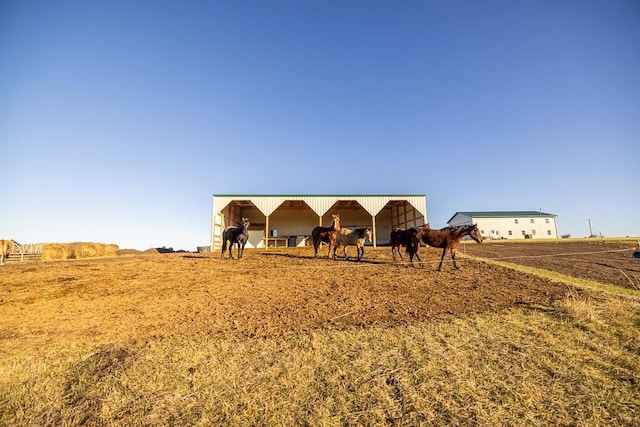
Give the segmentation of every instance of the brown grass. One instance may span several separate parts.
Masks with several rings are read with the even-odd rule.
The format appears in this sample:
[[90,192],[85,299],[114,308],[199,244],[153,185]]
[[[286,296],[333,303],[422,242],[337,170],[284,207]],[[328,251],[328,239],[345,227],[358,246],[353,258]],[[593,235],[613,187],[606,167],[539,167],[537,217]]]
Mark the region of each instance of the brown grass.
[[[627,290],[622,294],[567,287],[527,273],[465,259],[460,272],[414,269],[407,266],[312,259],[306,251],[282,251],[277,255],[248,250],[245,261],[221,261],[214,255],[149,255],[7,266],[0,270],[0,425],[461,425],[636,425],[640,400],[640,294]],[[474,304],[473,291],[480,300],[500,295],[504,298],[468,311],[446,312],[455,305]],[[428,298],[443,309],[422,315],[409,303]],[[370,261],[385,260],[388,248],[367,252]],[[306,307],[306,318],[298,316],[294,306]],[[254,334],[258,319],[263,319],[262,333]],[[499,277],[503,285],[490,286],[492,277]],[[386,306],[386,317],[372,305]],[[448,288],[451,299],[438,299]],[[527,294],[529,285],[543,292]],[[520,299],[508,297],[514,287]]]

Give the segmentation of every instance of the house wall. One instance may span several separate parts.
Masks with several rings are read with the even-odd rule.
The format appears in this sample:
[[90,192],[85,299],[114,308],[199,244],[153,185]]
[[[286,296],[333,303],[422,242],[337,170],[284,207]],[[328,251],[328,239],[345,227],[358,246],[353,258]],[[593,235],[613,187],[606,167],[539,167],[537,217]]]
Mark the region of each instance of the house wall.
[[490,238],[518,239],[529,238],[537,239],[544,238],[557,238],[555,218],[551,217],[519,217],[513,218],[476,218],[476,222],[483,236]]

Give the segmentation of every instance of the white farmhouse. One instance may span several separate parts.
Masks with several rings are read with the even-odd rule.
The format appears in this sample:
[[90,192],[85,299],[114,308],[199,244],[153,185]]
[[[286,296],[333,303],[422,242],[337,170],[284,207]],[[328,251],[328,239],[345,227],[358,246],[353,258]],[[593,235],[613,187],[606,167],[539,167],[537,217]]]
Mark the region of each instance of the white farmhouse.
[[548,239],[557,239],[558,235],[556,219],[557,215],[546,213],[539,211],[495,211],[491,212],[456,212],[447,223],[451,226],[476,223],[484,239],[526,239],[531,238],[539,239],[543,238]]

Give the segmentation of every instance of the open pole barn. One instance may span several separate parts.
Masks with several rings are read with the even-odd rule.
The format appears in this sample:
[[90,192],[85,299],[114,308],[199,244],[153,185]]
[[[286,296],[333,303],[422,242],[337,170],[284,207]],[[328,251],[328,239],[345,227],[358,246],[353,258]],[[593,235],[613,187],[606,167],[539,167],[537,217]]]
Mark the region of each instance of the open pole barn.
[[341,227],[356,228],[371,226],[373,230],[373,246],[388,244],[391,230],[395,227],[406,228],[418,226],[427,223],[426,198],[424,194],[418,195],[260,195],[235,194],[214,194],[211,237],[211,250],[221,249],[222,243],[222,235],[225,227],[237,225],[244,216],[250,220],[248,247],[258,248],[303,246],[311,244],[311,232],[315,226],[331,226],[332,214],[339,214]]

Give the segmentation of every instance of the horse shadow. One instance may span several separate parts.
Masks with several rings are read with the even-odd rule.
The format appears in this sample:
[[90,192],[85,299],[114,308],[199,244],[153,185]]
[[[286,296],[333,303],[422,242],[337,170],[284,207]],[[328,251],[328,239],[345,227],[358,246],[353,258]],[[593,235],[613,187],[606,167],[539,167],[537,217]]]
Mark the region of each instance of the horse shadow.
[[[348,262],[358,264],[384,265],[391,264],[389,261],[373,260],[364,259],[358,260],[357,257],[345,258],[341,256],[337,256],[335,260],[336,261]],[[288,253],[263,252],[263,255],[270,256],[287,258],[300,259],[319,259],[313,255],[304,255]]]

